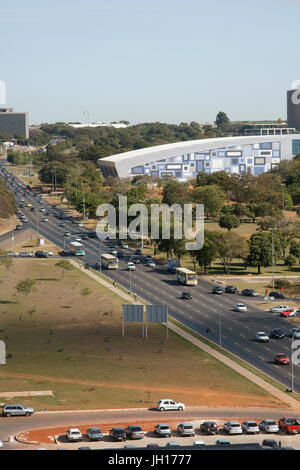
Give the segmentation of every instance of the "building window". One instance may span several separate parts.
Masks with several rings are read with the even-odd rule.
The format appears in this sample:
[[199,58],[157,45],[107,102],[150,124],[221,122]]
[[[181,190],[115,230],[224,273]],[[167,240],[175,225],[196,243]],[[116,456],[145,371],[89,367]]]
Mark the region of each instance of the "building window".
[[298,139],[294,139],[292,142],[292,154],[295,155],[297,154],[300,149],[300,140]]
[[260,144],[260,148],[263,150],[268,150],[272,149],[272,143],[270,142],[265,142]]

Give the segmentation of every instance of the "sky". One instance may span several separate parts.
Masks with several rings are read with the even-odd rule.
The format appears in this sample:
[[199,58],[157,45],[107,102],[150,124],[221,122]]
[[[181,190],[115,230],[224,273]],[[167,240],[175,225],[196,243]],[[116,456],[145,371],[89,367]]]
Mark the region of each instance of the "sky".
[[17,111],[28,111],[30,124],[58,122],[107,122],[125,120],[135,123],[158,121],[177,124],[181,122],[212,122],[220,110],[225,111],[231,120],[286,119],[286,92],[294,81],[300,80],[299,41],[300,0],[56,0],[0,0],[0,79],[6,83],[6,102]]

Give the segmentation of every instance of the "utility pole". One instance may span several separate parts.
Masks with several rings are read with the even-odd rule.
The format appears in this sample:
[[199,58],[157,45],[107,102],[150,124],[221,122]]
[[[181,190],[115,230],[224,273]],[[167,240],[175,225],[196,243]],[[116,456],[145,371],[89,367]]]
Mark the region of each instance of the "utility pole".
[[273,232],[277,229],[275,228],[269,228],[270,232],[271,230],[272,236],[272,290],[274,290],[274,241],[273,236],[274,236]]

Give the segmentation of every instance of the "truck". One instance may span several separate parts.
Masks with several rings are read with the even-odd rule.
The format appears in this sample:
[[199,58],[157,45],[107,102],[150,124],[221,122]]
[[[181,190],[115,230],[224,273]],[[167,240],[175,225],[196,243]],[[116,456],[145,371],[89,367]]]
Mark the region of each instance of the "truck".
[[177,259],[168,258],[167,263],[168,270],[172,273],[176,273],[176,269],[181,266],[180,263],[181,262]]
[[279,430],[286,432],[286,434],[296,434],[300,433],[300,424],[298,420],[296,418],[292,417],[281,417],[278,422]]

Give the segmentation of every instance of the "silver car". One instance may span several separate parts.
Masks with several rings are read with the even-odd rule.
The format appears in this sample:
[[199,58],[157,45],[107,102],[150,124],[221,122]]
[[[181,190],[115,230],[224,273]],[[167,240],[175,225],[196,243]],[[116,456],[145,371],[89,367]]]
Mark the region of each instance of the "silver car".
[[294,328],[291,328],[289,332],[289,336],[297,339],[300,339],[300,328],[292,327]]
[[194,426],[191,423],[187,422],[182,422],[177,425],[177,432],[182,436],[194,436],[195,434]]
[[261,342],[268,342],[270,338],[269,337],[265,332],[257,332],[255,336],[256,341]]
[[168,424],[164,423],[160,423],[154,426],[154,434],[160,437],[171,437],[171,430]]
[[7,417],[16,416],[29,416],[33,414],[34,413],[34,409],[33,408],[25,407],[19,404],[12,404],[10,405],[5,405],[3,408],[3,416]]
[[248,434],[253,433],[259,434],[259,428],[256,422],[254,421],[250,421],[250,420],[242,423],[242,428],[244,432]]
[[259,425],[259,429],[264,432],[269,433],[275,433],[279,432],[279,428],[278,425],[275,420],[267,419],[269,420],[263,420]]
[[224,430],[229,434],[242,434],[242,427],[240,423],[236,421],[227,421],[229,422],[225,422],[223,426]]

